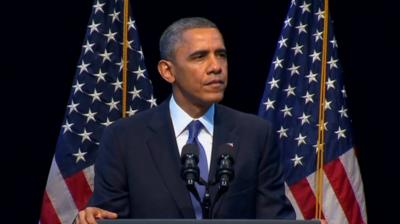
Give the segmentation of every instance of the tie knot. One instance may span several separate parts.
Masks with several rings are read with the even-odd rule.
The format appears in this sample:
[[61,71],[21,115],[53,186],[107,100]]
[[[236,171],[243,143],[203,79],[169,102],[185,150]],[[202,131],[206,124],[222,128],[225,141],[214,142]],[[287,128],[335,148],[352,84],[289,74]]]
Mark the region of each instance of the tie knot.
[[203,127],[202,123],[198,120],[193,120],[192,123],[191,121],[187,127],[188,131],[189,131],[189,135],[187,143],[190,144],[196,143],[195,142],[195,141],[199,133]]

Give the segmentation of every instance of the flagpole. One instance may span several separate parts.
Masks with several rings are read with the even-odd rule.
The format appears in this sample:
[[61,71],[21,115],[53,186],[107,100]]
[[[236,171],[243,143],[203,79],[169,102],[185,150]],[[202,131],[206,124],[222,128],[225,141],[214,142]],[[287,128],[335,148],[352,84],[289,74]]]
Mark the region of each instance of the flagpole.
[[316,188],[316,202],[315,219],[322,219],[323,189],[323,180],[324,174],[323,170],[324,158],[324,151],[325,143],[324,145],[325,119],[325,112],[326,90],[325,85],[326,81],[327,63],[327,59],[328,51],[327,53],[328,33],[329,0],[324,0],[324,17],[323,34],[322,51],[321,74],[320,90],[319,115],[318,137],[317,150],[317,163]]
[[129,0],[124,0],[123,17],[123,40],[122,61],[122,80],[123,84],[122,99],[122,118],[126,117],[127,101],[127,70],[128,54],[127,56],[128,50],[128,30]]

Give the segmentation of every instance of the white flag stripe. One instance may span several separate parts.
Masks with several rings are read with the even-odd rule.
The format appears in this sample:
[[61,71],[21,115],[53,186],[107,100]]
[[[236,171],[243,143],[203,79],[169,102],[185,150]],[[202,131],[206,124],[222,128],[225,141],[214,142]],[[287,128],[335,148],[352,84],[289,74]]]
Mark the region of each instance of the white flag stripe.
[[323,185],[323,201],[322,206],[325,218],[328,222],[329,223],[347,224],[348,223],[346,215],[345,215],[341,206],[332,187],[331,188],[331,184],[327,178],[326,174],[324,172]]
[[365,224],[366,222],[367,224],[367,216],[365,202],[364,192],[361,175],[359,171],[358,170],[359,165],[357,160],[356,157],[354,148],[352,148],[352,149],[340,156],[340,160],[342,163],[346,172],[350,182],[357,201],[360,206],[362,218]]
[[[60,172],[57,164],[54,157],[53,159],[48,178],[46,189],[49,198],[59,218],[62,223],[72,223],[75,217],[71,214],[77,214],[78,210],[67,186]],[[71,212],[64,212],[69,211]]]
[[[347,219],[335,194],[324,172],[323,187],[323,205],[322,207],[325,218],[329,221],[330,219],[335,220],[344,220],[346,221],[334,222],[327,222],[330,223],[347,223]],[[314,194],[314,196],[316,191],[315,186],[315,173],[311,173],[307,178],[308,183],[309,182],[311,190],[312,190]],[[327,217],[327,214],[335,214],[335,217]],[[331,212],[336,212],[334,213],[329,213]]]
[[84,169],[83,170],[84,175],[89,186],[92,192],[93,192],[94,188],[94,165],[92,165]]

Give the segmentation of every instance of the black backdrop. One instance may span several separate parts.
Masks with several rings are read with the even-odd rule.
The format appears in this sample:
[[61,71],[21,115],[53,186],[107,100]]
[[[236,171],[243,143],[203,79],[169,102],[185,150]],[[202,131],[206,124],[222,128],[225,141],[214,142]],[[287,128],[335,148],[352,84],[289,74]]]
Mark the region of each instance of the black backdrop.
[[[1,81],[1,159],[1,173],[2,199],[2,217],[21,223],[37,223],[40,211],[41,199],[59,131],[61,126],[74,74],[91,9],[92,0],[45,1],[19,1],[1,3],[2,7],[0,35],[2,40]],[[353,118],[355,142],[360,153],[359,158],[363,177],[370,223],[378,223],[380,219],[391,220],[400,206],[395,205],[400,199],[395,182],[400,180],[398,161],[400,148],[397,143],[398,111],[397,77],[399,73],[399,41],[395,33],[400,21],[395,1],[366,2],[361,0],[351,1],[330,0],[330,4],[341,62],[345,72],[345,83],[349,98],[350,113]],[[154,83],[155,95],[160,103],[169,94],[169,87],[159,77],[155,68],[158,58],[158,39],[163,29],[175,19],[187,16],[206,16],[219,25],[224,36],[229,54],[229,84],[223,104],[251,113],[256,113],[279,33],[289,5],[289,0],[260,1],[255,0],[237,1],[222,0],[182,1],[131,0],[149,74]]]

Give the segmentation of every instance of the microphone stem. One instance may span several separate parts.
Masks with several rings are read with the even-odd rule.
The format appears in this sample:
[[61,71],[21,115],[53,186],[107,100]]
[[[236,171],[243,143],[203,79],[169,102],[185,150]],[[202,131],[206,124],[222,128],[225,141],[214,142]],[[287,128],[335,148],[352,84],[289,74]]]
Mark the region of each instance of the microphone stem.
[[212,206],[211,199],[209,191],[209,185],[208,182],[205,186],[206,188],[205,193],[202,204],[203,210],[203,219],[211,219],[212,213]]

